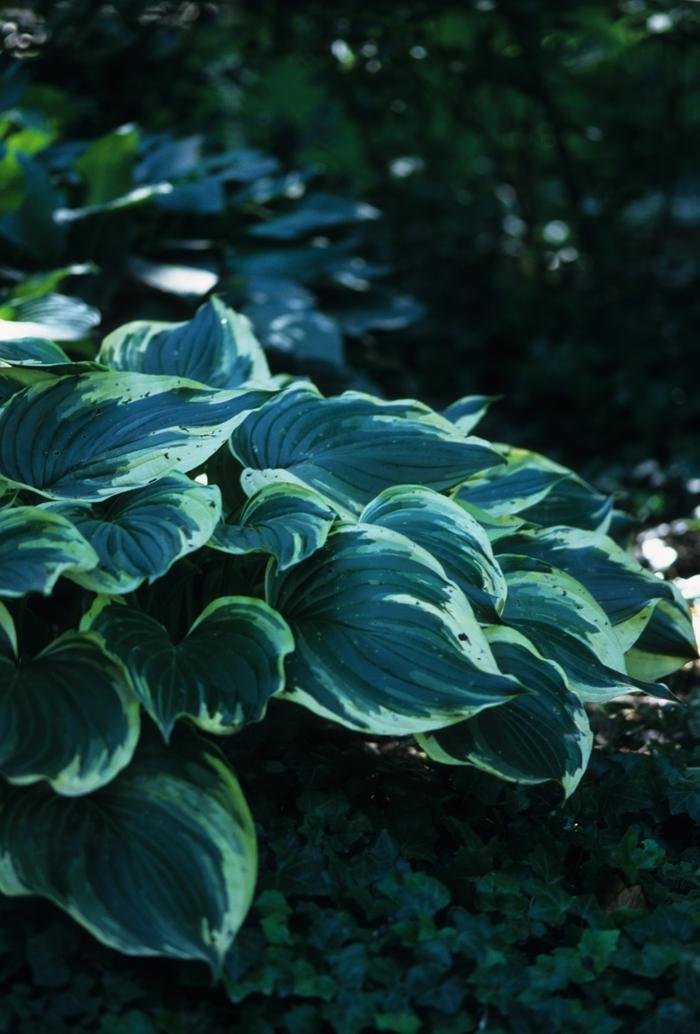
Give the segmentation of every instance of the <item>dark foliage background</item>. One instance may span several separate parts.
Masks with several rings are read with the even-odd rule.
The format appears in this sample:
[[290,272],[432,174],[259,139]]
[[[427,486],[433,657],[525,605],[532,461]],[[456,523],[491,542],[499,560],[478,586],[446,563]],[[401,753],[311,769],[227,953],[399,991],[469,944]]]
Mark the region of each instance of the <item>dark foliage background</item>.
[[356,346],[354,357],[391,395],[416,394],[441,404],[466,391],[503,394],[507,401],[494,418],[497,430],[526,445],[556,452],[566,461],[598,468],[655,459],[663,466],[696,463],[695,435],[700,415],[697,375],[698,290],[700,13],[695,2],[655,3],[642,0],[575,4],[530,0],[467,3],[383,2],[366,9],[350,3],[122,3],[106,5],[75,1],[40,4],[5,22],[5,46],[31,63],[32,77],[70,92],[72,131],[89,136],[134,119],[150,129],[202,132],[228,146],[245,141],[275,153],[286,166],[321,165],[327,186],[362,196],[385,213],[373,230],[374,255],[391,260],[401,286],[425,302],[427,317],[388,340],[376,335]]

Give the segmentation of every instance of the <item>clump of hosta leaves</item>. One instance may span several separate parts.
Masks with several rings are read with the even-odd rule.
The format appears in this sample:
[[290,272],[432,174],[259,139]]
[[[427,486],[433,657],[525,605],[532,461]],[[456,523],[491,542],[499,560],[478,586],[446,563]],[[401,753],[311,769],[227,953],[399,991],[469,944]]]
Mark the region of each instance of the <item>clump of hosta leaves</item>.
[[308,382],[273,377],[246,320],[213,299],[186,324],[128,324],[105,339],[95,362],[73,362],[51,341],[27,338],[1,344],[0,399],[0,692],[2,696],[0,851],[0,891],[49,897],[104,942],[126,953],[205,959],[218,972],[251,901],[256,873],[255,831],[245,800],[217,740],[265,718],[266,709],[298,705],[372,738],[412,736],[436,762],[466,764],[523,784],[556,780],[567,795],[575,789],[590,756],[591,736],[584,705],[635,691],[668,696],[660,679],[696,654],[688,613],[674,587],[652,576],[607,535],[613,505],[570,471],[535,454],[487,442],[470,434],[489,402],[480,396],[461,400],[441,415],[416,401],[384,401],[355,391],[326,399]]

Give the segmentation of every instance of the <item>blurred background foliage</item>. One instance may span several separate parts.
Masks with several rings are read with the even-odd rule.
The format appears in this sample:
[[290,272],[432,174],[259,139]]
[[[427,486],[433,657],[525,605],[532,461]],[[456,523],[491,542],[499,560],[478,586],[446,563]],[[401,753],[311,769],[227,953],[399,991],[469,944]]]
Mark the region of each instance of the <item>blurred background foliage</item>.
[[[646,508],[646,517],[688,514],[700,490],[698,360],[700,180],[700,6],[696,1],[614,0],[578,3],[544,0],[385,0],[363,8],[346,0],[291,5],[278,0],[227,3],[47,1],[0,8],[3,47],[9,58],[4,90],[24,82],[23,104],[36,104],[69,140],[96,138],[126,123],[139,122],[147,144],[201,136],[204,157],[250,147],[278,162],[278,170],[301,170],[299,186],[279,197],[282,216],[303,206],[307,169],[322,192],[375,205],[382,219],[310,220],[304,240],[263,264],[262,275],[306,289],[345,336],[350,372],[337,380],[357,386],[366,378],[390,396],[415,395],[439,406],[466,392],[505,396],[491,411],[483,433],[547,452],[593,476],[604,489],[624,485]],[[217,286],[232,302],[269,305],[270,295],[241,285],[240,254],[250,247],[250,219],[272,215],[266,198],[259,213],[171,212],[168,237],[193,237],[191,218],[203,218],[202,236],[217,238],[218,255],[234,252]],[[96,300],[107,324],[170,310],[161,297],[144,296],[135,276]],[[146,239],[140,260],[173,261],[162,239]],[[332,264],[314,278],[299,271],[315,248]],[[185,184],[210,174],[199,157],[183,174]],[[82,262],[94,258],[83,246],[61,261]],[[90,276],[71,281],[70,293],[85,295]],[[331,340],[315,337],[309,350],[318,358]],[[147,208],[139,210],[134,231],[143,236]],[[185,296],[178,311],[188,315],[195,303]],[[290,304],[290,294],[271,298],[280,307]],[[291,293],[292,308],[311,304]]]

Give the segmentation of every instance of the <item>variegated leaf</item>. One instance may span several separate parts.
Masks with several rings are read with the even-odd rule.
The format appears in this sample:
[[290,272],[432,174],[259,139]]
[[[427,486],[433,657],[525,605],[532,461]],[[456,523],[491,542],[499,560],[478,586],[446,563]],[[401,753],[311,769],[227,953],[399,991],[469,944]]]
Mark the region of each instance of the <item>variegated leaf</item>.
[[439,727],[505,702],[520,691],[516,681],[501,675],[467,600],[429,553],[393,530],[367,525],[346,525],[330,533],[325,546],[308,559],[283,573],[272,563],[267,572],[266,597],[287,619],[294,635],[295,651],[288,663],[288,690],[290,697],[315,712],[352,728],[383,735],[402,735]]
[[567,468],[533,452],[500,445],[495,447],[501,454],[506,463],[465,481],[454,494],[456,500],[471,509],[477,507],[495,516],[518,515],[534,525],[568,525],[605,531],[609,523],[613,500],[601,494]]
[[500,396],[473,395],[463,397],[450,404],[442,413],[445,418],[459,427],[463,433],[469,433],[479,423],[490,407]]
[[639,681],[627,675],[622,647],[605,612],[583,585],[564,572],[541,561],[519,556],[506,555],[498,557],[508,584],[508,594],[502,620],[525,635],[543,656],[558,663],[565,672],[570,689],[586,702],[602,702],[638,689],[664,698],[669,695],[664,685]]
[[267,485],[250,498],[234,522],[219,522],[207,544],[212,548],[234,555],[262,552],[273,556],[283,571],[311,555],[323,546],[337,514],[317,493],[301,485],[280,483]]
[[250,495],[266,483],[295,481],[319,491],[346,515],[358,516],[363,506],[383,489],[398,484],[421,484],[438,489],[450,488],[472,474],[503,460],[480,439],[466,437],[457,427],[416,401],[384,402],[358,392],[347,392],[338,397],[324,399],[311,389],[295,388],[282,393],[244,421],[231,437],[231,450],[245,468],[242,483]]
[[59,514],[71,522],[95,550],[99,561],[88,571],[70,571],[67,575],[78,584],[96,593],[123,594],[134,590],[145,581],[152,582],[166,573],[177,560],[205,544],[214,530],[221,512],[220,494],[217,487],[198,484],[183,474],[173,473],[150,485],[96,505],[62,502],[43,504],[41,510]]
[[[139,708],[123,665],[104,651],[100,638],[90,633],[66,632],[33,658],[22,656],[18,662],[8,650],[0,652],[0,771],[13,784],[31,784],[45,779],[58,793],[70,796],[86,794],[106,784],[127,765],[133,754],[139,736]],[[2,626],[6,637],[9,631],[6,621]]]
[[364,509],[360,517],[361,522],[387,527],[404,535],[427,550],[442,566],[447,576],[459,586],[467,597],[480,620],[493,621],[503,608],[506,594],[506,581],[495,558],[488,536],[476,520],[455,502],[431,489],[415,486],[398,486],[384,491]]
[[47,338],[37,337],[24,337],[13,340],[4,340],[0,334],[0,365],[21,366],[47,366],[68,364],[72,361],[59,346]]
[[635,619],[646,610],[645,624],[650,614],[649,605],[663,598],[672,599],[671,586],[640,567],[635,559],[604,534],[576,528],[560,526],[523,532],[499,540],[495,552],[516,554],[544,561],[566,572],[586,587],[605,612],[613,625],[624,650],[634,642],[642,630]]
[[126,954],[205,960],[217,973],[252,900],[256,872],[256,846],[253,824],[240,788],[222,754],[190,732],[181,730],[169,750],[157,736],[145,737],[130,767],[103,790],[70,802],[38,787],[10,793],[0,814],[0,892],[11,895],[38,894],[54,902],[104,943]]
[[12,483],[51,498],[93,501],[152,483],[172,471],[189,471],[211,456],[239,422],[270,395],[264,390],[216,391],[179,378],[150,376],[136,373],[103,373],[72,376],[40,383],[15,394],[0,408],[0,475]]
[[61,575],[91,569],[99,562],[96,552],[75,527],[59,514],[49,513],[39,507],[19,506],[0,508],[0,597],[19,597],[35,591],[48,596]]
[[683,665],[698,659],[698,645],[687,603],[672,582],[671,586],[673,593],[672,599],[659,601],[649,618],[643,631],[625,657],[627,671],[634,677],[643,680],[655,680],[671,673]]
[[177,719],[187,717],[204,730],[218,734],[229,734],[263,717],[269,699],[284,687],[284,658],[295,648],[291,633],[283,618],[262,600],[244,597],[222,597],[209,604],[180,642],[174,644],[165,628],[154,618],[125,604],[101,596],[85,617],[83,627],[91,629],[103,638],[108,648],[125,662],[141,702],[168,740]]
[[580,701],[567,687],[565,676],[557,664],[545,659],[525,637],[511,628],[491,626],[486,635],[501,670],[518,678],[528,692],[496,709],[486,710],[468,720],[419,736],[418,741],[431,759],[450,764],[469,764],[505,779],[530,784],[552,780],[561,783],[567,797],[574,791],[586,769],[592,746],[592,735],[585,711]]
[[184,323],[160,323],[141,321],[129,323],[112,332],[102,343],[98,359],[115,370],[186,377],[215,388],[230,389],[251,381],[267,385],[270,376],[263,350],[254,335],[249,320],[227,307],[217,298],[212,298],[199,308],[193,319]]

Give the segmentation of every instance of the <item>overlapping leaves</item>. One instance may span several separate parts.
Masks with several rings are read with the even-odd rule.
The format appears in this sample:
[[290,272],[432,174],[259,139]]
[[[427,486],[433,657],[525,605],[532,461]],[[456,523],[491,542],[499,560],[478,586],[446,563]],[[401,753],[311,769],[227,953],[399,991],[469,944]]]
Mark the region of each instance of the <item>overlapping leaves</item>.
[[460,400],[441,416],[416,401],[386,402],[355,391],[326,399],[312,386],[269,377],[263,353],[245,321],[213,300],[184,324],[130,324],[109,336],[95,361],[76,362],[46,339],[8,339],[0,352],[0,598],[0,695],[4,701],[0,770],[8,787],[0,822],[0,890],[47,896],[107,943],[125,952],[204,959],[217,971],[248,908],[254,879],[255,847],[250,817],[228,762],[193,731],[226,736],[290,701],[349,728],[377,736],[417,735],[424,753],[440,762],[469,765],[527,784],[553,780],[572,793],[587,764],[592,740],[583,704],[634,691],[668,694],[656,680],[695,655],[688,610],[676,591],[645,571],[607,535],[612,503],[568,470],[531,453],[488,444],[469,434],[490,400],[480,396]]

